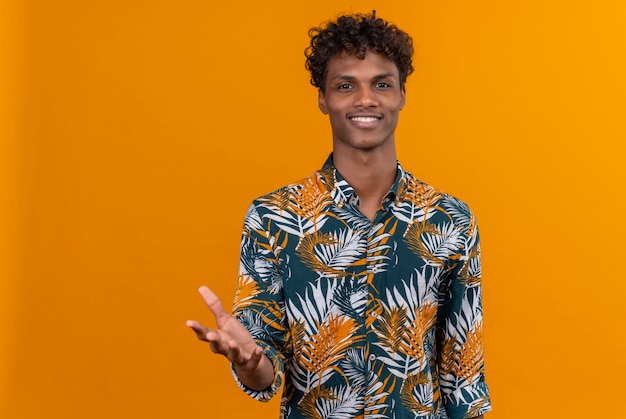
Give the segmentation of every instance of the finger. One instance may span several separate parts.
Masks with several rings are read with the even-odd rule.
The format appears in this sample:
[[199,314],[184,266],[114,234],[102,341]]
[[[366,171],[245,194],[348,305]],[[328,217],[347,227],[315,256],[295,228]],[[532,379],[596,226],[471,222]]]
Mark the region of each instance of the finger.
[[186,325],[192,329],[196,335],[198,339],[202,340],[203,341],[210,342],[206,335],[210,334],[211,330],[205,327],[200,323],[194,320],[187,320]]
[[240,345],[233,341],[229,342],[228,355],[229,360],[234,363],[246,369],[251,370],[256,369],[260,362],[264,354],[262,348],[256,345],[255,344],[254,348],[251,353],[245,353],[242,349]]
[[249,362],[248,365],[251,369],[256,369],[259,365],[263,356],[264,356],[264,353],[261,347],[257,346],[255,346],[255,348],[252,354]]
[[199,292],[205,302],[217,320],[218,324],[222,321],[230,316],[224,309],[222,303],[214,292],[204,285],[199,288]]
[[228,344],[227,358],[233,363],[238,365],[245,364],[245,360],[243,358],[240,346],[234,341],[229,341]]

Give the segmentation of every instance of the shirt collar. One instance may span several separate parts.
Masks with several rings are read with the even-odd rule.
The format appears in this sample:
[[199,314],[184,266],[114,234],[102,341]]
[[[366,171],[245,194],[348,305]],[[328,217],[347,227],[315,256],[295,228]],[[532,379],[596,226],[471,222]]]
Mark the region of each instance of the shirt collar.
[[[338,206],[342,207],[347,204],[355,205],[359,205],[359,199],[355,191],[341,175],[334,166],[331,153],[325,162],[320,172],[329,193]],[[397,162],[397,171],[396,178],[388,193],[383,201],[383,205],[387,202],[396,202],[402,199],[401,185],[405,184],[407,174],[404,170],[399,162]]]

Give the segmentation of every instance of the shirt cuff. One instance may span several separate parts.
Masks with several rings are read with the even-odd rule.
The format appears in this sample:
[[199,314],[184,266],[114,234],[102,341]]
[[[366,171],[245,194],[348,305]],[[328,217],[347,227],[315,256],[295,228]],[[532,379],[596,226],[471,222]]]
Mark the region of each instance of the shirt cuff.
[[445,396],[445,405],[446,411],[450,419],[461,419],[472,418],[479,416],[492,410],[490,400],[488,387],[484,381],[479,381],[471,385],[460,388]]
[[264,353],[268,358],[272,364],[274,372],[274,378],[272,384],[267,389],[261,390],[255,390],[248,387],[241,382],[235,371],[235,367],[231,363],[231,371],[236,382],[243,391],[255,399],[264,402],[269,401],[280,389],[283,383],[284,359],[275,348],[262,341],[257,340],[256,344],[262,348]]

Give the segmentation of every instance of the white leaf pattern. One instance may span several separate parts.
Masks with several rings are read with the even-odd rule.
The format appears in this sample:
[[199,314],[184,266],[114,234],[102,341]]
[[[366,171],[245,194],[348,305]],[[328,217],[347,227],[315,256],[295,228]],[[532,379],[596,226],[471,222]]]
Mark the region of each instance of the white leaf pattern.
[[[268,390],[256,391],[239,384],[250,396],[267,401],[284,384],[281,419],[324,418],[345,419],[357,417],[389,419],[424,417],[436,419],[461,418],[471,409],[472,415],[490,411],[489,393],[482,374],[482,364],[466,364],[473,359],[460,351],[471,342],[476,347],[482,325],[480,245],[474,217],[465,203],[421,183],[398,165],[398,176],[390,194],[396,200],[385,201],[378,218],[373,223],[359,212],[357,194],[335,169],[330,158],[321,170],[301,182],[286,187],[256,200],[246,215],[241,249],[240,280],[234,314],[246,326],[277,368],[276,380]],[[459,376],[448,366],[461,359],[464,369]],[[435,339],[437,328],[441,333],[441,341]],[[412,226],[410,241],[404,237]]]

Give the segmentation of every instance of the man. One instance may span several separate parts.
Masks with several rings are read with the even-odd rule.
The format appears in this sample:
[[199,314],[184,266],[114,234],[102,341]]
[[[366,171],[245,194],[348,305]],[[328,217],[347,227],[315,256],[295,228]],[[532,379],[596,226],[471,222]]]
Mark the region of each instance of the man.
[[187,321],[199,339],[209,342],[213,352],[225,355],[232,364],[234,376],[242,389],[259,400],[268,400],[283,386],[281,418],[476,418],[491,410],[488,389],[484,382],[480,252],[476,221],[466,204],[417,180],[396,161],[394,132],[406,98],[405,80],[412,71],[412,41],[408,35],[374,15],[343,16],[311,32],[311,44],[306,53],[312,84],[318,88],[319,109],[331,119],[333,151],[321,170],[302,180],[255,200],[246,215],[241,251],[241,267],[232,316],[227,314],[215,294],[204,286],[199,291],[217,320],[217,329],[207,328],[195,321]]

